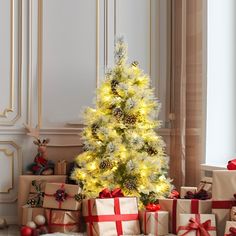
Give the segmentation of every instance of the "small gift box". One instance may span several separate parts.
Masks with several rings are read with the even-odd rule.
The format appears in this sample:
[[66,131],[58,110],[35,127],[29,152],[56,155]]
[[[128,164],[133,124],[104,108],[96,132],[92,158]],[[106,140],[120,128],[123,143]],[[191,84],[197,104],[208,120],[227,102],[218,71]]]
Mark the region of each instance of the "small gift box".
[[78,185],[73,185],[53,183],[47,183],[46,186],[45,190],[43,207],[46,208],[60,209],[71,210],[77,210],[81,209],[82,198],[81,189]]
[[150,234],[153,235],[158,236],[162,236],[168,234],[169,225],[168,222],[169,216],[169,212],[165,211],[157,211],[153,212],[151,211],[143,210],[139,212],[141,228],[142,228],[142,232],[146,235]]
[[212,202],[211,200],[185,199],[159,199],[159,203],[163,211],[168,211],[170,215],[169,222],[169,226],[170,232],[176,234],[177,227],[179,226],[179,214],[211,214],[212,206]]
[[33,180],[31,183],[30,191],[29,196],[27,202],[27,204],[31,206],[32,207],[42,207],[43,205],[43,200],[44,194],[46,183],[46,181],[44,180]]
[[200,191],[202,189],[206,191],[210,194],[212,193],[212,184],[213,180],[212,177],[203,177],[200,182],[198,186],[197,191]]
[[181,236],[186,236],[184,235],[193,236],[216,236],[216,229],[215,216],[212,214],[180,214],[180,225],[178,228],[178,235]]
[[82,220],[81,215],[81,211],[75,211],[61,210],[45,209],[45,214],[47,222],[49,232],[51,233],[58,232],[64,233],[77,232],[83,232],[84,230],[83,225],[81,221]]
[[138,215],[138,207],[137,198],[133,197],[121,197],[122,195],[119,189],[110,192],[106,189],[99,194],[100,198],[95,198],[83,200],[83,215],[85,219],[87,226],[87,232],[88,236],[101,236],[132,235],[136,235],[140,234],[139,220]]
[[29,221],[33,221],[36,216],[39,215],[44,215],[44,208],[39,208],[35,207],[33,208],[28,205],[24,205],[23,207],[22,205],[22,216],[21,223],[22,225],[26,225]]
[[67,161],[63,160],[59,160],[55,165],[54,170],[54,174],[57,175],[66,175],[67,173],[68,165]]
[[224,236],[236,236],[236,221],[227,221],[226,223],[225,232]]
[[180,198],[184,199],[187,194],[187,192],[189,192],[196,193],[197,191],[197,187],[190,187],[182,186],[181,189],[180,194]]

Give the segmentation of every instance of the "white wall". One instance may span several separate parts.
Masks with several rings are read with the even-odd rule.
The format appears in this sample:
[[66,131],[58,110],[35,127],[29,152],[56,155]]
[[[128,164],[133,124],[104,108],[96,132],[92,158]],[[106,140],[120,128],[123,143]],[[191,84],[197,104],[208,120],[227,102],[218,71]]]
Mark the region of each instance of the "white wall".
[[[115,35],[123,34],[129,45],[130,60],[138,60],[145,71],[152,74],[153,85],[157,86],[157,78],[161,76],[158,91],[162,91],[161,98],[164,108],[168,107],[166,101],[167,66],[158,67],[163,58],[167,62],[168,43],[167,45],[168,32],[161,24],[167,24],[167,13],[166,0],[99,0],[0,0],[0,92],[1,96],[0,105],[0,216],[6,217],[9,223],[14,223],[16,219],[16,204],[18,188],[17,184],[19,175],[33,159],[36,153],[36,148],[32,143],[32,138],[27,137],[23,124],[29,124],[32,128],[39,124],[42,136],[47,136],[51,140],[48,149],[49,158],[54,160],[65,159],[72,161],[75,155],[81,151],[81,143],[79,134],[81,129],[80,113],[85,106],[93,104],[96,88],[103,76],[105,67],[113,64],[113,44]],[[161,118],[165,120],[168,115],[168,109],[163,109]],[[169,130],[162,130],[160,134],[167,135]]]
[[214,165],[225,165],[229,159],[235,158],[236,152],[236,63],[236,0],[227,0],[223,1],[219,0],[208,0],[208,40],[207,45],[208,49],[207,72],[207,124],[206,149],[206,163]]

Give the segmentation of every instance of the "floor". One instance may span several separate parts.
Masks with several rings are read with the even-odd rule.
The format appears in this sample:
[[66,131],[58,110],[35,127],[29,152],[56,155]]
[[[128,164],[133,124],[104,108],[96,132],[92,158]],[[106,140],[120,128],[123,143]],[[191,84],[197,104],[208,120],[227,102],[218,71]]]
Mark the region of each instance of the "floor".
[[0,229],[0,236],[20,236],[19,227],[16,225],[12,225],[10,226],[6,229]]

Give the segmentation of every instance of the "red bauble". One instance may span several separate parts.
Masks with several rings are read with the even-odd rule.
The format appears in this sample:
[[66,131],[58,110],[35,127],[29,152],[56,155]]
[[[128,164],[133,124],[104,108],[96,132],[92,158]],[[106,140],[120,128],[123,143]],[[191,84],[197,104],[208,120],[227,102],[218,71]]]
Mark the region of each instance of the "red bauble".
[[32,235],[32,231],[33,231],[30,227],[24,226],[21,228],[21,236],[31,236]]

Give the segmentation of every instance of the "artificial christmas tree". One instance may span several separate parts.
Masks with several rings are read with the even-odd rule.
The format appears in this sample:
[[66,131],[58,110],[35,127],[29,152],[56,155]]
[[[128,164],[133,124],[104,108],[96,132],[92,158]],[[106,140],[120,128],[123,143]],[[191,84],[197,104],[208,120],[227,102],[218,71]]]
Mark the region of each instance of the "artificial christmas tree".
[[151,202],[155,202],[157,198],[168,197],[172,187],[170,179],[167,178],[168,164],[167,156],[164,151],[164,143],[162,139],[156,132],[156,128],[160,127],[160,122],[157,117],[160,105],[155,98],[153,90],[150,86],[150,78],[140,70],[137,62],[133,62],[131,65],[127,65],[126,46],[120,37],[115,44],[115,55],[116,63],[113,69],[109,70],[106,74],[105,78],[97,92],[96,109],[88,108],[85,112],[85,121],[86,127],[83,132],[84,152],[76,158],[77,167],[72,174],[71,178],[77,181],[81,186],[86,197],[97,197],[99,192],[104,188],[108,188],[113,189],[119,187],[127,195],[140,197],[141,202],[145,204]]

